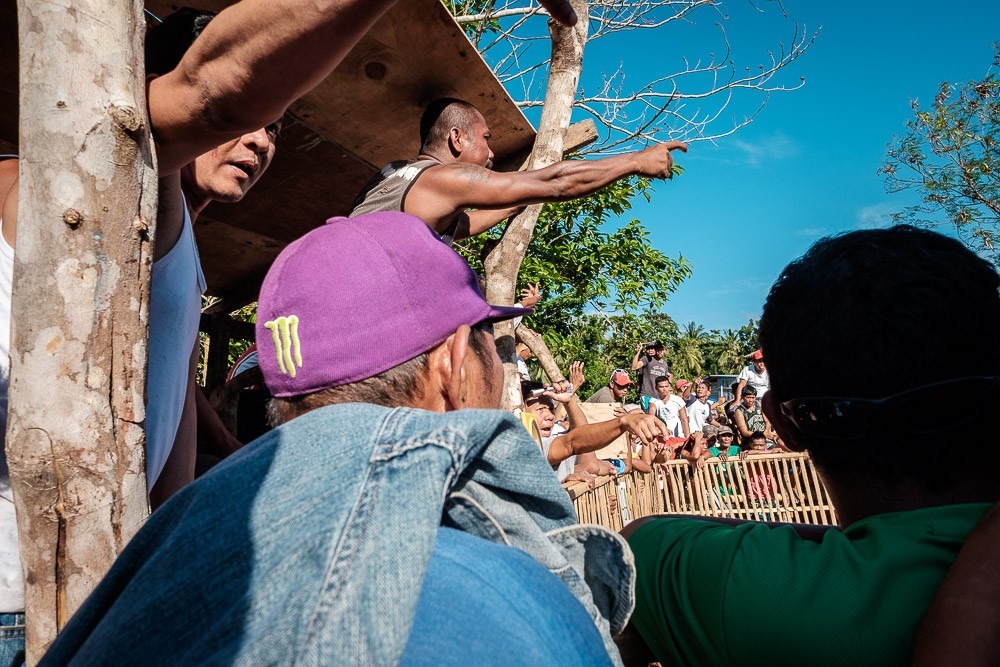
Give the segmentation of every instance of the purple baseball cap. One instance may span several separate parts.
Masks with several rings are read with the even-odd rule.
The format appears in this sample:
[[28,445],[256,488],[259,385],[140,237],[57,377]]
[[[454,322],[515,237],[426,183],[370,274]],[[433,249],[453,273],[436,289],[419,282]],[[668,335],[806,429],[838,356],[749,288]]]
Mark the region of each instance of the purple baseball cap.
[[438,346],[462,324],[472,326],[485,321],[498,321],[534,312],[530,308],[491,306],[481,294],[476,273],[418,217],[398,212],[381,212],[350,218],[334,218],[286,247],[275,260],[263,282],[257,308],[256,336],[260,365],[266,385],[275,397],[297,396],[373,377]]

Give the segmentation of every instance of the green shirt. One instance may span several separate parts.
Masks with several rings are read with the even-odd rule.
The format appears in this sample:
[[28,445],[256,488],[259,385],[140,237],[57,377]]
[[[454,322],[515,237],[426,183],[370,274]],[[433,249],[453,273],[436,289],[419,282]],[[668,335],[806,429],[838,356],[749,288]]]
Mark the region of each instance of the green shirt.
[[696,519],[659,519],[642,526],[628,538],[637,566],[636,606],[632,621],[655,655],[666,665],[902,665],[910,662],[916,628],[968,533],[989,509],[989,504],[967,504],[879,515],[856,522],[843,531],[829,530],[819,543],[800,538],[791,527],[770,528],[756,522],[734,527]]

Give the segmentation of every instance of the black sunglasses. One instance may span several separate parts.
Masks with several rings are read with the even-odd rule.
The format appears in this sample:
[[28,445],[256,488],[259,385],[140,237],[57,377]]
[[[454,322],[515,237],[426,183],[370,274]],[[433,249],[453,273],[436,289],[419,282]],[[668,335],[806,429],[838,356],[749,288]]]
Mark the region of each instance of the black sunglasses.
[[942,414],[931,415],[932,408],[950,399],[948,395],[958,391],[981,395],[985,392],[996,392],[1000,387],[1000,376],[969,376],[924,385],[880,399],[840,397],[813,397],[794,399],[778,404],[782,413],[802,434],[837,440],[855,440],[863,438],[875,420],[892,420],[899,429],[914,435],[927,435],[948,431],[968,423],[980,417],[975,410],[960,410],[950,420]]

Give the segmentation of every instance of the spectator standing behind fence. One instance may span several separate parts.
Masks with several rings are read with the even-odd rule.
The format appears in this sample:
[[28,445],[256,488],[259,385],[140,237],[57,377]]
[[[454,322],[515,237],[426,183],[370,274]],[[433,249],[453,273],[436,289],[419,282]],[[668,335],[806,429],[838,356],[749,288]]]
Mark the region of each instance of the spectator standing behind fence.
[[[635,626],[663,664],[734,665],[909,665],[918,625],[968,533],[1000,497],[1000,480],[993,466],[978,465],[962,457],[940,455],[941,441],[975,440],[1000,399],[1000,348],[994,339],[1000,328],[1000,277],[993,266],[953,239],[908,225],[879,230],[862,230],[822,240],[784,270],[769,293],[760,322],[760,339],[773,385],[763,401],[766,414],[791,449],[808,452],[830,495],[844,530],[671,518],[635,522],[625,530],[637,562]],[[943,405],[956,395],[975,395],[981,400],[961,411],[928,413],[928,406]],[[725,620],[781,616],[781,624],[733,624]],[[936,325],[965,321],[974,312],[976,327]]]
[[688,415],[683,399],[673,393],[673,389],[670,379],[666,377],[659,377],[655,382],[655,387],[659,397],[651,400],[646,413],[657,416],[666,426],[666,430],[672,435],[686,439],[691,435]]
[[702,432],[707,424],[714,424],[713,412],[712,407],[709,401],[710,388],[707,382],[703,378],[698,378],[695,382],[694,396],[689,398],[686,403],[686,408],[691,433]]
[[771,423],[763,412],[757,398],[756,389],[751,385],[747,385],[743,390],[742,398],[734,413],[735,421],[743,446],[748,446],[749,440],[753,433],[759,431],[764,433],[768,439],[776,443],[781,442],[777,434],[772,430]]
[[763,354],[761,350],[755,350],[749,357],[751,363],[743,368],[738,376],[737,386],[734,392],[737,404],[741,401],[743,389],[747,386],[753,386],[757,392],[758,400],[762,399],[769,389],[770,385],[769,375],[766,368]]
[[[672,382],[673,376],[670,371],[668,363],[664,360],[665,352],[665,347],[661,341],[654,341],[641,345],[637,345],[635,355],[631,363],[631,369],[638,372],[640,381],[639,394],[640,406],[645,413],[648,409],[650,399],[658,397],[655,385],[657,377],[668,377]],[[639,357],[645,348],[645,357]]]
[[598,390],[588,398],[585,402],[590,403],[618,403],[622,404],[629,388],[634,384],[626,371],[621,369],[617,369],[612,372],[608,384]]

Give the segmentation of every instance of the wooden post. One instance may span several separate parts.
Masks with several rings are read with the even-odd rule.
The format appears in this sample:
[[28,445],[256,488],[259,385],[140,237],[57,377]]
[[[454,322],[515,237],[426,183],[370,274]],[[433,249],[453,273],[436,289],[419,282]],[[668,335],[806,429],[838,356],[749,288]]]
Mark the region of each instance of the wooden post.
[[110,3],[99,0],[75,0],[71,4],[19,0],[20,98],[20,193],[12,310],[11,371],[7,450],[26,582],[27,660],[34,664],[148,515],[144,465],[145,376],[151,245],[156,209],[157,181],[147,119],[142,48],[145,26],[142,1]]

